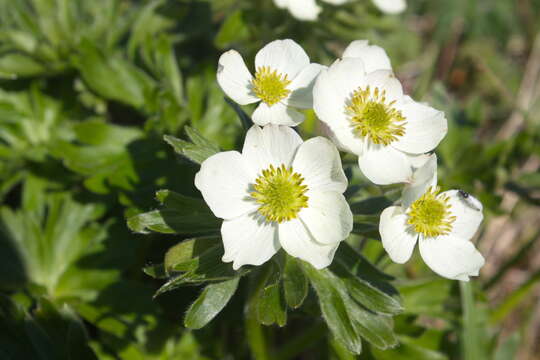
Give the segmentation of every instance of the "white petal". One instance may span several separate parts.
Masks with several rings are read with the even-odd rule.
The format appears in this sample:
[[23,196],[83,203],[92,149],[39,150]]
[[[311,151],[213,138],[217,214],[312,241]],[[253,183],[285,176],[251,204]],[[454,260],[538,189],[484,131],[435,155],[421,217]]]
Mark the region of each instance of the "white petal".
[[409,260],[413,252],[416,242],[418,238],[418,234],[414,233],[407,224],[407,215],[397,206],[392,206],[385,209],[380,216],[379,230],[383,246],[389,256],[394,262],[402,264]]
[[330,265],[333,259],[335,252],[339,246],[339,242],[328,245],[317,243],[299,219],[294,219],[278,225],[279,239],[281,245],[289,255],[308,262],[316,268],[321,269]]
[[350,125],[349,120],[345,120],[348,122],[341,124],[338,126],[329,127],[330,131],[330,137],[338,147],[344,151],[355,154],[360,156],[363,152],[366,147],[367,141],[365,138],[356,135],[353,128]]
[[401,111],[406,120],[405,129],[405,135],[391,144],[396,148],[406,152],[415,154],[424,153],[433,150],[445,136],[447,132],[447,121],[443,112],[434,109],[424,104],[416,102],[412,100],[409,100],[395,106]]
[[244,105],[260,101],[251,90],[251,84],[252,76],[246,66],[240,54],[234,50],[230,50],[221,55],[218,62],[217,79],[218,83],[227,96],[234,100],[237,104]]
[[322,137],[316,137],[308,140],[299,147],[293,163],[293,168],[295,172],[299,172],[304,178],[309,190],[318,191],[334,191],[342,194],[346,190],[348,181],[343,171],[340,156],[334,144],[329,140]]
[[471,195],[457,190],[449,190],[439,195],[446,195],[449,197],[450,211],[456,219],[452,225],[452,230],[450,235],[466,240],[470,240],[474,235],[478,229],[480,224],[483,220],[482,205],[478,200]]
[[[352,152],[349,147],[345,146],[337,137],[334,132],[326,123],[321,121],[319,124],[318,129],[318,134],[319,134],[330,139],[340,151],[348,152]],[[359,150],[360,150],[364,147],[362,146],[358,146]],[[352,133],[349,135],[352,136]]]
[[327,67],[319,64],[313,63],[303,69],[294,79],[288,87],[292,91],[289,97],[284,100],[286,104],[303,109],[309,109],[313,107],[313,88],[315,81],[321,71]]
[[407,3],[406,5],[406,0],[372,0],[375,5],[382,11],[389,14],[397,14],[402,12],[406,9]]
[[407,154],[413,167],[418,168],[422,167],[425,163],[431,159],[431,154],[427,153],[425,154],[421,154],[417,155]]
[[363,61],[366,73],[370,73],[379,70],[392,70],[392,68],[390,60],[384,49],[375,45],[369,45],[368,40],[356,40],[351,42],[344,52],[342,56],[344,58],[350,57],[355,58],[359,58]]
[[370,145],[363,154],[359,156],[358,162],[361,170],[366,177],[375,184],[384,185],[407,182],[412,174],[412,166],[410,161],[404,153],[389,146],[377,145]]
[[363,148],[363,140],[354,135],[349,119],[345,111],[347,103],[351,96],[353,91],[359,88],[365,81],[365,75],[362,60],[349,57],[348,59],[338,60],[327,70],[322,70],[317,79],[313,91],[313,103],[314,109],[319,119],[327,125],[335,136],[339,143],[339,145],[348,151],[356,154],[360,154]]
[[324,2],[334,5],[340,5],[345,3],[349,1],[350,0],[323,0]]
[[282,165],[291,166],[295,155],[299,147],[303,142],[299,135],[292,129],[286,126],[268,125],[262,128],[254,124],[247,132],[242,152],[242,154],[254,177],[260,175],[260,172],[272,165],[276,167]]
[[421,255],[428,266],[435,272],[441,276],[451,279],[468,281],[470,276],[477,276],[480,269],[485,263],[483,256],[479,253],[471,242],[452,236],[443,236],[436,238],[421,238],[419,242],[419,247]]
[[277,226],[273,223],[267,223],[259,213],[252,213],[230,220],[225,220],[222,225],[221,231],[225,252],[221,261],[228,262],[234,261],[233,266],[235,270],[244,265],[260,265],[268,260],[281,248],[278,239]]
[[388,70],[377,70],[367,74],[364,81],[364,84],[361,85],[364,90],[368,85],[372,89],[377,88],[381,91],[385,91],[386,99],[387,103],[391,101],[396,101],[401,102],[403,98],[403,91],[402,86],[398,79],[395,76],[392,71]]
[[275,5],[280,8],[284,8],[288,7],[290,1],[288,0],[274,0]]
[[280,125],[295,126],[304,121],[304,115],[296,110],[281,103],[277,103],[270,106],[263,102],[261,102],[252,115],[252,119],[255,124],[263,126],[267,124],[275,124]]
[[294,17],[299,20],[308,21],[312,21],[317,19],[318,15],[322,9],[317,5],[315,0],[291,0],[288,5],[289,10]]
[[337,60],[326,70],[322,70],[316,81],[313,91],[314,109],[320,119],[332,127],[348,122],[345,111],[346,106],[348,101],[352,95],[353,91],[362,86],[365,82],[365,74],[363,62],[359,59],[355,58],[346,58],[348,59]]
[[235,151],[220,152],[210,157],[203,162],[199,171],[195,177],[195,185],[202,194],[204,199],[212,211],[217,217],[225,219],[231,219],[256,209],[256,203],[249,197],[249,185],[253,180],[250,169],[241,154]]
[[[308,56],[301,46],[292,40],[288,39],[283,40],[276,40],[271,42],[265,46],[256,54],[255,61],[256,69],[265,66],[269,67],[271,70],[275,70],[279,73],[287,75],[289,80],[294,79],[300,71],[310,63]],[[289,8],[292,10],[292,3]]]
[[437,183],[437,158],[436,154],[432,154],[429,159],[424,165],[413,172],[411,182],[404,187],[402,195],[402,206],[407,209],[413,202],[424,194],[429,187],[435,187]]
[[308,199],[308,207],[300,210],[299,217],[305,225],[311,235],[315,238],[318,243],[325,244],[331,244],[339,242],[347,238],[352,230],[353,226],[353,216],[349,206],[344,197],[341,193],[333,192],[326,192],[310,191],[307,193]]

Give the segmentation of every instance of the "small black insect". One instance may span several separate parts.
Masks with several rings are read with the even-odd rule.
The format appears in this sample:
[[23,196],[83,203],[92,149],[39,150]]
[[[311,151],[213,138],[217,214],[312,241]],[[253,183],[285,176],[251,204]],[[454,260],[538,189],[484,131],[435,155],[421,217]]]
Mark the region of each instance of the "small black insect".
[[478,200],[468,193],[462,190],[458,190],[458,196],[462,202],[464,202],[466,206],[467,206],[472,209],[477,211],[481,211],[482,209],[482,205]]

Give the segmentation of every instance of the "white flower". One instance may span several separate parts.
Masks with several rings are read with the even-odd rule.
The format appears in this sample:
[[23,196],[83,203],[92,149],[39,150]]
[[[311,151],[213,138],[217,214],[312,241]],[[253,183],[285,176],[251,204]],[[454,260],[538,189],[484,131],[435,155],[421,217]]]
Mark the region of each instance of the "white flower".
[[316,77],[324,66],[314,63],[310,64],[309,57],[297,43],[289,39],[285,40],[276,40],[268,44],[257,53],[255,59],[256,74],[254,78],[247,68],[240,54],[236,50],[231,50],[222,54],[219,60],[217,75],[217,80],[220,86],[227,95],[240,105],[244,105],[261,101],[252,116],[254,123],[263,126],[270,123],[281,125],[296,126],[304,120],[304,115],[294,108],[305,109],[312,108],[312,88]]
[[[304,21],[315,21],[322,9],[317,4],[315,0],[273,0],[277,7],[289,10],[289,11],[296,19]],[[375,5],[382,11],[389,14],[397,14],[403,12],[406,8],[406,0],[372,0]],[[348,0],[321,0],[327,3],[334,5],[340,5],[350,1]]]
[[406,0],[372,0],[372,1],[381,11],[386,13],[389,14],[397,14],[403,12],[406,8],[407,7]]
[[470,240],[477,230],[483,218],[481,203],[470,195],[460,190],[451,190],[440,193],[433,181],[436,167],[436,158],[431,158],[423,167],[417,170],[418,174],[413,182],[404,191],[402,205],[388,207],[382,213],[380,219],[379,230],[384,248],[392,260],[397,263],[405,263],[411,256],[417,240],[422,258],[433,271],[445,278],[468,281],[470,276],[477,276],[485,261]]
[[304,21],[313,21],[317,19],[320,12],[321,8],[317,5],[315,0],[274,0],[274,3],[280,8],[286,9],[292,14],[294,18]]
[[383,48],[376,45],[369,45],[369,40],[356,40],[351,42],[343,52],[342,58],[357,58],[361,59],[364,65],[364,70],[367,74],[377,70],[388,70],[392,71],[392,68],[390,60],[386,52]]
[[329,265],[340,242],[348,236],[352,229],[352,214],[343,194],[347,186],[338,151],[330,141],[322,137],[317,137],[304,142],[294,130],[286,126],[268,125],[263,128],[254,125],[247,133],[242,152],[232,151],[218,153],[205,160],[195,178],[195,184],[215,215],[224,220],[221,230],[225,251],[222,261],[233,262],[233,268],[237,269],[245,264],[259,265],[267,261],[282,247],[288,254],[306,261],[319,269]]
[[[366,57],[346,57],[337,61],[329,68],[322,71],[316,81],[313,91],[314,109],[320,120],[327,124],[334,140],[341,149],[358,155],[360,169],[370,181],[382,185],[409,181],[414,168],[414,157],[433,150],[447,133],[447,122],[443,113],[421,103],[417,103],[404,94],[400,83],[389,69],[389,63],[381,62],[382,69],[376,69],[376,62]],[[383,57],[374,51],[370,56],[377,60]],[[371,71],[367,74],[365,62]]]

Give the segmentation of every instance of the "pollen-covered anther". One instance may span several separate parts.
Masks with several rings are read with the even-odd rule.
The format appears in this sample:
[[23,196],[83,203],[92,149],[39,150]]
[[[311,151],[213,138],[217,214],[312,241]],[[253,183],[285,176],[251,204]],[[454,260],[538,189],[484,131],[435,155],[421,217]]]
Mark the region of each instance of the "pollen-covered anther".
[[415,232],[422,234],[426,237],[434,237],[448,234],[451,230],[456,217],[451,214],[450,210],[451,206],[449,202],[450,200],[448,196],[443,194],[438,196],[440,190],[437,186],[436,188],[430,187],[425,193],[410,206],[407,223],[412,226]]
[[377,88],[372,89],[368,86],[364,89],[359,88],[353,92],[352,96],[349,102],[346,106],[346,112],[349,116],[354,130],[357,135],[369,139],[372,143],[377,144],[388,145],[405,134],[405,128],[406,120],[400,111],[394,108],[395,101],[387,102],[385,90],[381,91]]
[[263,66],[257,69],[254,79],[252,81],[252,89],[256,96],[268,105],[270,106],[275,104],[287,97],[291,92],[287,87],[291,82],[286,75],[279,73],[275,70],[271,70],[271,67]]
[[293,172],[292,167],[287,167],[283,164],[277,168],[271,165],[267,169],[263,170],[253,186],[254,190],[250,195],[261,205],[257,211],[266,218],[268,222],[276,222],[281,223],[296,218],[301,209],[308,206],[308,198],[305,194],[308,190],[307,185],[303,184],[304,179],[300,174]]

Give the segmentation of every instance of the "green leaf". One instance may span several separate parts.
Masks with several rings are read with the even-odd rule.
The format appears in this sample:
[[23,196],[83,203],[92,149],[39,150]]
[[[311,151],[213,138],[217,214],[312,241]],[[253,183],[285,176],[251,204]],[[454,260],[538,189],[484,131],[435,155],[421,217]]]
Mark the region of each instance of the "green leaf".
[[274,262],[267,262],[262,268],[258,269],[257,275],[252,279],[253,283],[254,293],[250,296],[254,297],[249,301],[251,302],[257,318],[260,323],[266,325],[276,324],[280,326],[284,326],[287,320],[287,316],[285,302],[281,293],[281,272],[279,266]]
[[444,304],[450,295],[451,283],[449,280],[441,278],[436,278],[432,279],[428,279],[404,282],[399,286],[399,290],[402,296],[404,304],[403,305],[405,313],[410,313],[422,315],[441,315],[444,311]]
[[371,311],[383,314],[392,315],[400,313],[403,311],[398,292],[388,281],[392,278],[381,272],[366,259],[352,248],[348,243],[341,244],[336,253],[331,269],[336,275],[340,277],[345,284],[351,297]]
[[160,287],[154,296],[157,296],[187,284],[198,284],[206,282],[218,282],[242,276],[248,273],[250,269],[242,268],[237,271],[233,270],[231,264],[225,263],[221,260],[224,251],[223,246],[218,237],[212,238],[201,238],[191,239],[179,244],[174,247],[167,253],[165,266],[169,275],[172,275],[167,282]]
[[0,208],[0,243],[9,244],[18,255],[18,260],[23,267],[27,278],[30,282],[43,287],[47,295],[56,298],[73,297],[91,300],[96,297],[99,291],[116,279],[117,274],[112,270],[79,266],[78,262],[83,258],[99,252],[101,244],[107,236],[110,223],[99,224],[95,221],[102,215],[103,207],[94,203],[82,204],[74,201],[69,194],[61,193],[47,194],[43,180],[29,177],[25,183],[23,190],[23,208],[14,211],[7,207]]
[[66,305],[59,308],[47,300],[41,298],[34,313],[28,313],[7,297],[0,296],[0,355],[6,359],[47,359],[68,360],[72,359],[93,360],[98,359],[88,345],[88,338],[83,324],[70,307]]
[[201,294],[194,303],[190,306],[184,319],[184,325],[189,328],[194,329],[199,329],[203,327],[215,317],[226,305],[234,294],[238,285],[239,279],[238,277],[223,282],[207,285]]
[[168,250],[165,255],[164,262],[164,268],[167,273],[170,273],[176,271],[187,271],[195,269],[198,265],[198,258],[203,255],[207,251],[213,248],[220,246],[219,239],[215,237],[211,237],[207,238],[196,238],[182,241]]
[[361,353],[361,347],[360,336],[368,341],[373,345],[381,349],[385,349],[396,345],[397,341],[392,329],[392,322],[390,317],[376,314],[367,310],[361,306],[351,297],[345,284],[342,280],[332,273],[329,269],[317,270],[307,263],[303,263],[303,267],[319,298],[322,314],[335,338],[339,341],[351,352],[357,354]]
[[337,258],[332,265],[331,268],[334,273],[344,281],[351,297],[371,311],[382,314],[393,315],[401,313],[403,309],[398,298],[394,297],[395,293],[387,293],[372,285],[368,282],[352,273]]
[[361,338],[358,333],[356,328],[353,323],[349,313],[348,296],[344,290],[344,287],[338,287],[335,282],[340,280],[332,277],[328,270],[317,270],[308,264],[303,264],[303,268],[318,296],[322,314],[334,338],[346,347],[352,354],[360,354],[362,350]]
[[168,277],[168,276],[165,270],[164,264],[149,264],[151,265],[147,265],[142,269],[145,274],[154,278],[155,279],[164,279]]
[[308,293],[308,280],[303,271],[302,267],[296,259],[290,256],[287,256],[283,276],[283,282],[285,298],[288,306],[294,309],[301,306]]
[[20,77],[30,77],[43,74],[47,71],[46,67],[29,56],[18,53],[12,53],[0,57],[0,78],[4,78],[13,79]]
[[155,87],[155,82],[145,73],[134,65],[115,54],[103,54],[97,45],[86,40],[81,43],[79,48],[80,54],[74,58],[74,62],[81,73],[82,77],[89,87],[104,98],[121,102],[141,109],[145,104],[146,95],[152,93]]
[[416,339],[405,336],[399,336],[400,345],[393,349],[380,350],[378,349],[372,349],[373,357],[378,360],[407,360],[411,359],[420,360],[446,360],[449,358],[440,352],[420,346],[417,342]]
[[248,38],[249,34],[249,30],[244,21],[243,16],[241,10],[237,10],[229,15],[225,21],[222,25],[214,41],[215,45],[219,48],[224,48],[228,46],[232,43]]
[[146,233],[153,231],[163,233],[190,234],[207,234],[218,233],[221,226],[221,220],[215,217],[203,200],[189,197],[167,190],[161,190],[156,193],[157,200],[163,205],[162,209],[140,214],[130,217],[127,221],[128,227],[133,231],[139,233]]
[[219,147],[212,143],[201,135],[198,131],[191,127],[185,125],[185,130],[191,142],[183,140],[167,135],[164,136],[164,140],[174,148],[175,152],[198,164],[202,163],[204,160],[220,151]]

